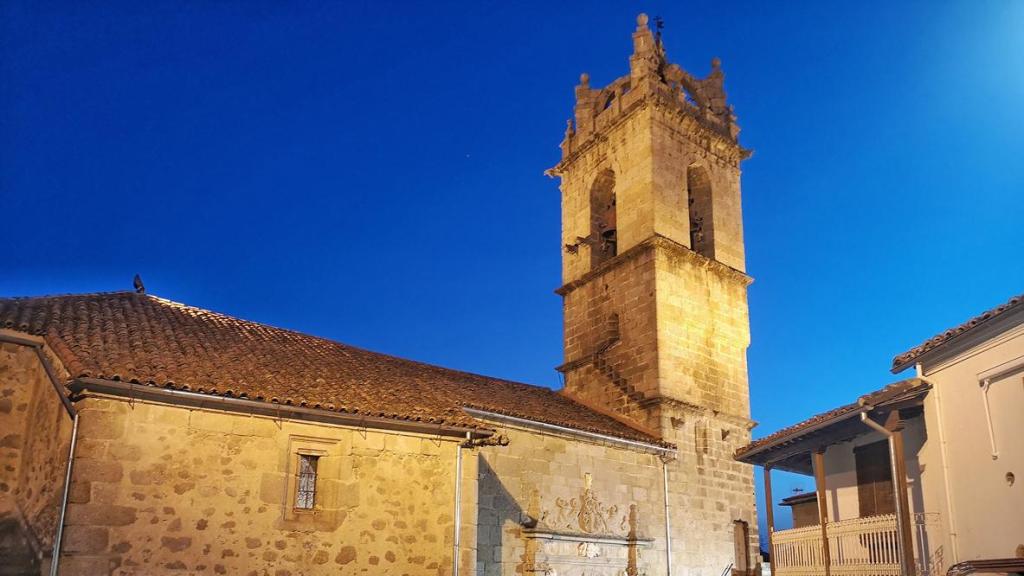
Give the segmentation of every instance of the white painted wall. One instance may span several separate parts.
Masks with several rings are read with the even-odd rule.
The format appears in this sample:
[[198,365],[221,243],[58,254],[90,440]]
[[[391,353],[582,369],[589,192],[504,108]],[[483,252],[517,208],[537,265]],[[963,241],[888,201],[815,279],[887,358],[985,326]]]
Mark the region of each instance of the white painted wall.
[[[951,534],[944,539],[947,549],[956,562],[982,558],[1011,557],[1017,555],[1017,546],[1024,546],[1024,369],[991,383],[989,394],[992,427],[999,457],[993,458],[983,389],[979,384],[979,375],[1001,366],[1007,367],[1024,357],[1024,324],[1012,330],[951,358],[923,366],[925,376],[935,387],[926,400],[926,415],[929,437],[920,455],[924,507],[942,512],[943,525]],[[940,411],[947,459],[944,463],[939,437]],[[1006,478],[1007,472],[1016,475],[1016,481],[1011,487]],[[952,515],[948,510],[946,488],[948,484]]]
[[[924,400],[924,416],[910,420],[904,433],[911,513],[930,513],[926,547],[938,565],[946,567],[970,559],[1013,557],[1024,543],[1024,365],[1014,373],[990,382],[989,397],[992,431],[998,455],[994,457],[982,387],[978,376],[997,368],[1011,366],[1024,359],[1024,324],[954,356],[924,367],[924,375],[934,386]],[[828,512],[831,520],[855,519],[859,511],[853,447],[885,439],[880,433],[873,432],[849,442],[830,446],[825,455]],[[1013,486],[1007,480],[1008,472],[1016,477]]]

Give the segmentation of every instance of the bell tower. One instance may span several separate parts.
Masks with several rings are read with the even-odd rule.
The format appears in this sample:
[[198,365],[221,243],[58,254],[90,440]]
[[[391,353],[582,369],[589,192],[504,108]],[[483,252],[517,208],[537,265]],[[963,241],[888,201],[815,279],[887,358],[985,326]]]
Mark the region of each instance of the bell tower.
[[[562,214],[562,285],[564,332],[563,394],[652,432],[678,446],[678,459],[671,464],[674,525],[682,526],[672,547],[689,559],[679,563],[709,574],[719,572],[729,562],[752,569],[756,548],[752,469],[731,460],[734,449],[749,441],[751,428],[746,353],[749,342],[747,296],[740,191],[740,163],[750,155],[737,141],[739,130],[723,89],[724,77],[719,59],[713,59],[709,76],[700,79],[667,60],[660,32],[651,32],[646,14],[638,16],[628,74],[603,87],[592,86],[584,73],[575,89],[576,105],[561,145],[563,159],[548,173],[560,179]],[[737,522],[742,524],[744,537],[736,537]]]

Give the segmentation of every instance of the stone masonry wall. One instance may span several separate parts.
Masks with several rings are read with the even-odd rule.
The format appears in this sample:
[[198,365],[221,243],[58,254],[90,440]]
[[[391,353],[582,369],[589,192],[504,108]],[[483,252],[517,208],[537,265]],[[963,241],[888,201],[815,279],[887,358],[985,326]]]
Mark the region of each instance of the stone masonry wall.
[[707,409],[745,419],[750,417],[748,374],[746,354],[750,341],[746,287],[748,279],[735,272],[684,249],[665,246],[657,250],[656,271],[658,363],[659,383],[662,394]]
[[655,258],[653,250],[637,246],[627,260],[613,263],[602,273],[565,294],[563,300],[565,357],[569,364],[564,371],[565,390],[571,397],[584,399],[586,403],[623,415],[638,423],[656,427],[657,422],[648,422],[648,413],[638,407],[637,399],[657,391],[657,322],[655,292]]
[[654,212],[651,217],[656,220],[658,233],[689,248],[687,171],[693,167],[704,169],[710,178],[713,221],[704,223],[705,230],[713,229],[715,259],[739,271],[745,271],[745,252],[743,240],[740,181],[740,172],[735,152],[727,153],[728,148],[717,146],[713,136],[698,126],[695,120],[684,114],[665,107],[655,107],[652,112],[652,133],[648,145],[651,150],[653,168]]
[[[665,551],[662,465],[659,456],[638,450],[496,425],[511,441],[506,447],[484,447],[479,450],[477,569],[480,576],[544,575],[544,551],[524,535],[526,526],[558,532],[585,535],[571,503],[581,504],[583,492],[589,483],[602,519],[598,525],[590,525],[591,534],[627,535],[630,530],[630,505],[636,505],[634,529],[638,538],[653,538],[652,546],[640,550],[637,563],[641,574],[665,574]],[[590,568],[576,563],[571,571],[564,566],[552,566],[561,575],[623,573],[608,567],[601,569],[599,560],[623,554],[620,546],[602,545]],[[574,562],[587,562],[575,548],[578,544],[572,543]]]
[[677,459],[669,465],[669,498],[672,516],[673,556],[677,570],[673,573],[691,576],[719,576],[729,563],[736,563],[734,522],[745,521],[750,535],[746,545],[751,568],[756,567],[759,555],[755,501],[753,467],[732,460],[733,451],[751,440],[748,425],[741,420],[717,417],[712,414],[664,406],[659,410],[669,431],[666,438],[678,445]]
[[18,555],[35,562],[49,555],[56,529],[73,421],[64,409],[35,352],[29,347],[0,342],[0,523],[4,532],[17,536],[14,544],[21,547]]
[[[633,113],[608,130],[608,137],[595,144],[575,161],[565,167],[566,172],[562,176],[562,244],[575,244],[578,237],[586,237],[591,234],[590,194],[593,184],[606,169],[614,173],[617,220],[618,250],[620,254],[634,246],[654,233],[653,222],[649,216],[653,211],[652,178],[652,158],[649,145],[638,147],[638,143],[650,143],[651,117],[646,113]],[[590,246],[581,243],[576,254],[563,254],[563,283],[569,283],[590,271]]]
[[[77,450],[62,569],[62,574],[228,574],[290,576],[330,574],[450,574],[452,561],[455,442],[429,437],[306,423],[118,399],[88,398],[80,403],[80,442]],[[320,453],[316,513],[294,511],[294,476],[298,450]],[[463,556],[470,569],[475,558],[469,552]],[[476,526],[469,525],[463,534],[474,536]]]

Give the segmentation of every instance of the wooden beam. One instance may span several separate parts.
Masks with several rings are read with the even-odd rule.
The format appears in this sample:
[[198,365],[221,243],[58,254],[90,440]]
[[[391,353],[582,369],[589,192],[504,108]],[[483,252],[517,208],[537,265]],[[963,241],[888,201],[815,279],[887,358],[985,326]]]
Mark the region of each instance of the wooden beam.
[[769,543],[768,549],[769,551],[769,560],[771,576],[775,576],[776,570],[776,560],[774,548],[774,533],[775,529],[773,507],[773,500],[771,478],[771,466],[764,466],[764,486],[766,502],[766,513]]
[[908,576],[915,576],[916,568],[914,560],[914,548],[908,491],[904,446],[901,425],[893,431],[891,439],[893,456],[894,484],[900,518],[899,526],[900,530],[900,550],[904,566],[904,574]]
[[830,576],[830,553],[827,532],[828,517],[827,504],[826,479],[824,465],[824,450],[814,452],[814,467],[817,497],[819,512],[819,520],[821,532],[822,554],[824,569],[824,576]]

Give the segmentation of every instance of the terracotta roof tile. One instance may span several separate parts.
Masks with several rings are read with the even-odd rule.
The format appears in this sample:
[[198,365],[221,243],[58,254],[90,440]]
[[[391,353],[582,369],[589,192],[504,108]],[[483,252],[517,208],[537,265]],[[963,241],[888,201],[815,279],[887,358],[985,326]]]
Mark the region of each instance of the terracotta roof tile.
[[110,293],[22,298],[0,298],[0,327],[43,336],[73,377],[89,377],[134,382],[140,384],[390,418],[469,427],[485,427],[462,410],[464,406],[621,438],[664,445],[657,439],[612,418],[589,409],[550,389],[458,371],[374,352],[285,329],[277,328],[135,292]]
[[1008,301],[977,316],[961,324],[931,338],[919,345],[893,358],[892,372],[898,372],[906,368],[915,360],[927,352],[940,346],[974,328],[990,320],[1024,304],[1024,294],[1013,297]]
[[819,424],[841,419],[854,414],[863,406],[874,406],[895,399],[922,392],[931,387],[923,380],[911,378],[893,383],[879,390],[860,396],[857,401],[818,414],[798,423],[781,429],[767,436],[754,441],[737,450],[735,456],[739,458],[761,447],[773,444],[780,440],[796,435]]

